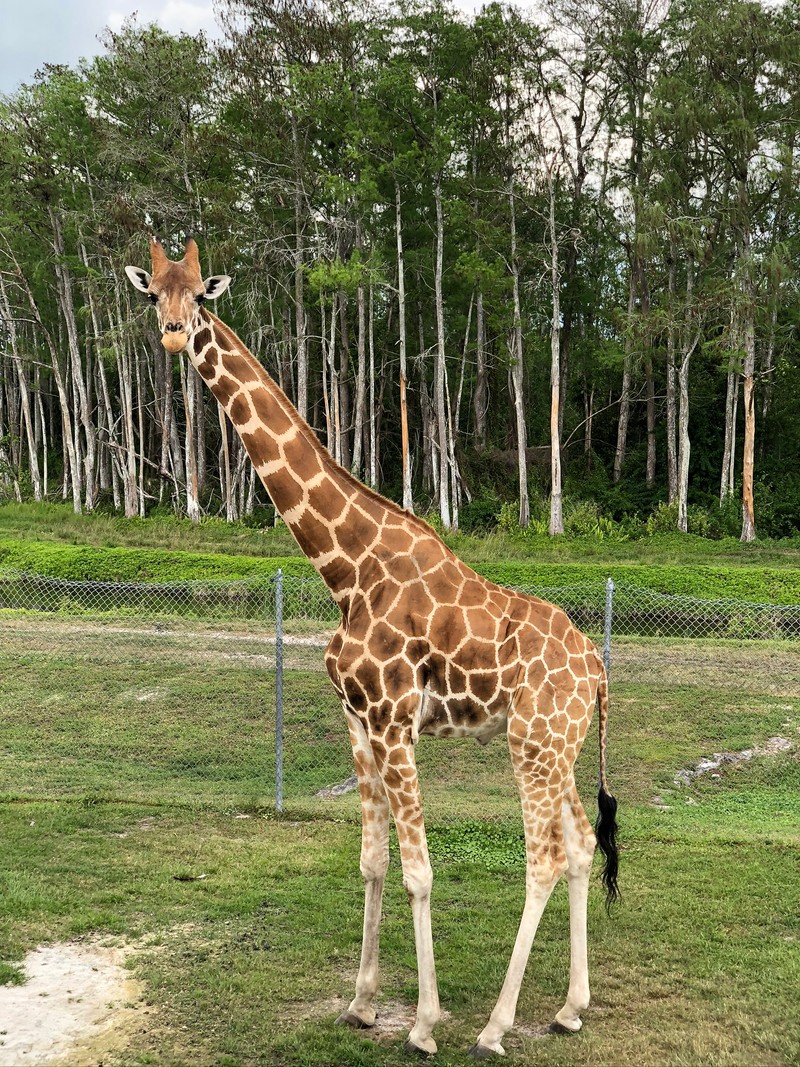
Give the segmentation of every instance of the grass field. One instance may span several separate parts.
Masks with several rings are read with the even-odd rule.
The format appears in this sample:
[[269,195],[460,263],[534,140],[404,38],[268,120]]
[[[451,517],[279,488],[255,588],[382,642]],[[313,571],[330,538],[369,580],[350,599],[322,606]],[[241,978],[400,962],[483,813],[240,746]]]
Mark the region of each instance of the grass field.
[[[283,523],[260,530],[211,518],[198,524],[171,516],[132,520],[105,514],[75,515],[70,506],[45,503],[8,503],[0,505],[0,539],[28,540],[112,548],[117,547],[153,548],[163,550],[269,557],[296,556],[297,544]],[[459,556],[472,565],[535,559],[543,563],[586,563],[664,565],[720,565],[740,567],[800,568],[800,538],[744,544],[732,538],[714,542],[694,535],[667,534],[620,542],[607,539],[531,536],[523,541],[500,532],[482,536],[457,533],[444,537]]]
[[[256,642],[250,662],[204,632],[203,655],[186,663],[184,645],[142,643],[134,625],[94,634],[82,658],[67,627],[46,656],[37,651],[33,632],[15,619],[16,648],[6,629],[1,638],[0,980],[15,981],[23,952],[45,941],[102,936],[136,947],[130,964],[146,986],[141,1021],[119,1063],[295,1066],[406,1064],[399,1026],[378,1038],[337,1028],[332,1022],[349,1000],[358,964],[362,903],[357,802],[352,794],[323,802],[312,794],[351,773],[343,725],[325,677],[307,667],[305,646],[291,647],[287,719],[287,812],[281,819],[272,814],[271,680]],[[791,678],[708,669],[720,660],[718,645],[694,643],[694,664],[683,685],[646,666],[646,641],[620,649],[619,679],[612,689],[610,775],[621,806],[623,904],[607,918],[597,884],[589,904],[593,1001],[581,1035],[546,1039],[540,1031],[563,1002],[568,976],[567,902],[564,886],[554,894],[533,950],[515,1028],[506,1043],[511,1064],[793,1065],[800,1049],[796,995],[800,982],[800,700]],[[434,929],[442,1002],[449,1015],[437,1028],[438,1064],[459,1064],[484,1022],[501,985],[524,898],[524,871],[519,818],[503,739],[488,747],[424,739],[418,752],[434,867]],[[388,1018],[409,1019],[417,994],[411,921],[394,844],[384,918],[381,1007]],[[788,750],[723,767],[688,786],[676,786],[673,775],[714,752],[758,746],[777,734],[791,742]],[[594,735],[579,762],[579,782],[591,814],[597,763]],[[685,664],[689,645],[674,653]],[[765,655],[788,655],[767,645]]]
[[[268,633],[254,634],[252,620],[186,620],[0,611],[0,983],[18,981],[23,954],[38,944],[68,939],[110,939],[131,949],[129,965],[145,987],[128,1050],[104,1064],[241,1067],[398,1067],[409,1062],[402,1045],[417,996],[411,919],[394,842],[384,910],[380,1013],[390,1024],[379,1034],[349,1032],[333,1025],[352,995],[359,957],[363,893],[358,868],[358,802],[354,793],[322,800],[314,794],[352,773],[342,714],[302,624],[286,647],[285,813],[274,815],[274,663]],[[544,916],[523,986],[516,1026],[505,1042],[511,1064],[673,1067],[800,1064],[800,682],[796,641],[624,639],[613,642],[609,778],[620,803],[622,905],[607,917],[596,873],[589,905],[592,1002],[579,1036],[544,1037],[543,1029],[563,1002],[568,978],[568,912],[565,886],[559,886]],[[520,818],[504,741],[488,746],[424,738],[417,750],[434,867],[433,920],[442,1004],[448,1014],[437,1028],[437,1065],[462,1065],[499,992],[523,904],[524,868]],[[0,507],[0,538],[278,557],[296,551],[287,531],[73,516],[67,507]],[[576,561],[793,569],[800,566],[800,547],[662,538],[619,544],[560,541],[524,546],[499,536],[485,539],[454,538],[454,547],[472,563],[536,556],[552,562]],[[597,755],[594,730],[578,764],[579,786],[593,818]],[[708,755],[755,751],[681,786],[674,777]]]

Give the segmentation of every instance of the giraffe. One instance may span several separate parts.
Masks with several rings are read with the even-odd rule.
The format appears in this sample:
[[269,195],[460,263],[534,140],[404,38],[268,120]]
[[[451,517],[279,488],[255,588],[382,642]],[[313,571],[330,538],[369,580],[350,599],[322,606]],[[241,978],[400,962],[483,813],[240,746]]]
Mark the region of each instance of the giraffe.
[[[419,736],[474,737],[482,745],[505,733],[522,806],[526,854],[526,897],[520,924],[500,996],[470,1053],[479,1058],[504,1053],[502,1038],[513,1025],[521,982],[540,918],[558,878],[567,875],[570,913],[570,967],[567,997],[550,1030],[575,1033],[589,1004],[586,919],[589,878],[596,843],[605,855],[603,879],[610,903],[617,895],[616,802],[606,782],[607,678],[599,652],[556,605],[498,586],[478,575],[455,556],[427,523],[369,489],[336,463],[288,399],[231,329],[202,305],[228,288],[229,276],[201,277],[197,244],[187,237],[183,259],[172,262],[155,236],[151,240],[152,273],[129,265],[127,276],[154,303],[165,349],[174,354],[184,350],[236,428],[278,512],[326,583],[343,618],[325,653],[327,670],[342,703],[351,742],[362,807],[361,872],[365,886],[362,952],[353,1000],[337,1022],[364,1029],[375,1024],[382,894],[389,858],[389,817],[395,820],[405,888],[410,899],[418,965],[418,1006],[406,1048],[430,1055],[438,1050],[432,1032],[440,1013],[431,928],[432,875],[414,754]],[[597,705],[599,709],[599,815],[594,834],[575,787],[574,766]]]

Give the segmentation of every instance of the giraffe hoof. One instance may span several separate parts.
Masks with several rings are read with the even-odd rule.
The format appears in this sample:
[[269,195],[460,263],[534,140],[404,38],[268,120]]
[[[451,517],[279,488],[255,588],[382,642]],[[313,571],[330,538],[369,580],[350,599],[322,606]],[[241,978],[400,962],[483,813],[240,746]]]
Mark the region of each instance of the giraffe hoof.
[[547,1028],[547,1033],[555,1035],[571,1035],[578,1031],[572,1030],[557,1021],[553,1021]]
[[367,1029],[374,1025],[374,1022],[367,1022],[349,1010],[342,1013],[336,1020],[336,1025],[345,1025],[355,1029]]
[[479,1043],[475,1043],[468,1051],[468,1056],[474,1059],[483,1060],[495,1056],[501,1056],[505,1055],[505,1050],[499,1045],[497,1049],[493,1049]]
[[411,1053],[423,1057],[427,1057],[436,1053],[437,1049],[436,1043],[431,1039],[427,1039],[424,1046],[418,1044],[409,1038],[404,1045],[404,1052]]

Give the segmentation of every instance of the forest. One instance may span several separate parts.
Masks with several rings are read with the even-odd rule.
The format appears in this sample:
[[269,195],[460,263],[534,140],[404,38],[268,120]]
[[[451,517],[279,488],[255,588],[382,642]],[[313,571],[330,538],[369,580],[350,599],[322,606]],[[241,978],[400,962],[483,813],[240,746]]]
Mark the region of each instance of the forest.
[[216,0],[219,39],[168,33],[131,19],[76,68],[48,66],[0,103],[0,500],[69,500],[76,511],[113,510],[130,517],[162,512],[268,522],[270,504],[226,418],[187,361],[164,353],[149,302],[126,283],[125,264],[148,267],[151,233],[178,259],[187,234],[197,238],[206,274],[230,273],[234,284],[214,310],[234,327],[344,467],[445,529],[533,528],[546,533],[665,529],[752,540],[793,536],[800,528],[800,350],[798,322],[800,5],[734,0],[546,0],[533,11],[492,3],[471,17],[441,0],[358,3],[345,0]]

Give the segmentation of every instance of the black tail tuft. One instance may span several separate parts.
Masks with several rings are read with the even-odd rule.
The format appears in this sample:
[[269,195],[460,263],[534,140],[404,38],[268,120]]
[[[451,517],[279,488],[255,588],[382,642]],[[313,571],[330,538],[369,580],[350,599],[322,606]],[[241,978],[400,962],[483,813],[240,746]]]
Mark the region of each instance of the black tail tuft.
[[618,829],[616,820],[617,800],[601,786],[598,795],[598,804],[599,812],[595,830],[598,845],[605,859],[602,875],[602,882],[606,890],[607,898],[606,906],[609,910],[611,905],[620,899],[621,895],[617,882],[619,859],[619,852],[616,838]]

